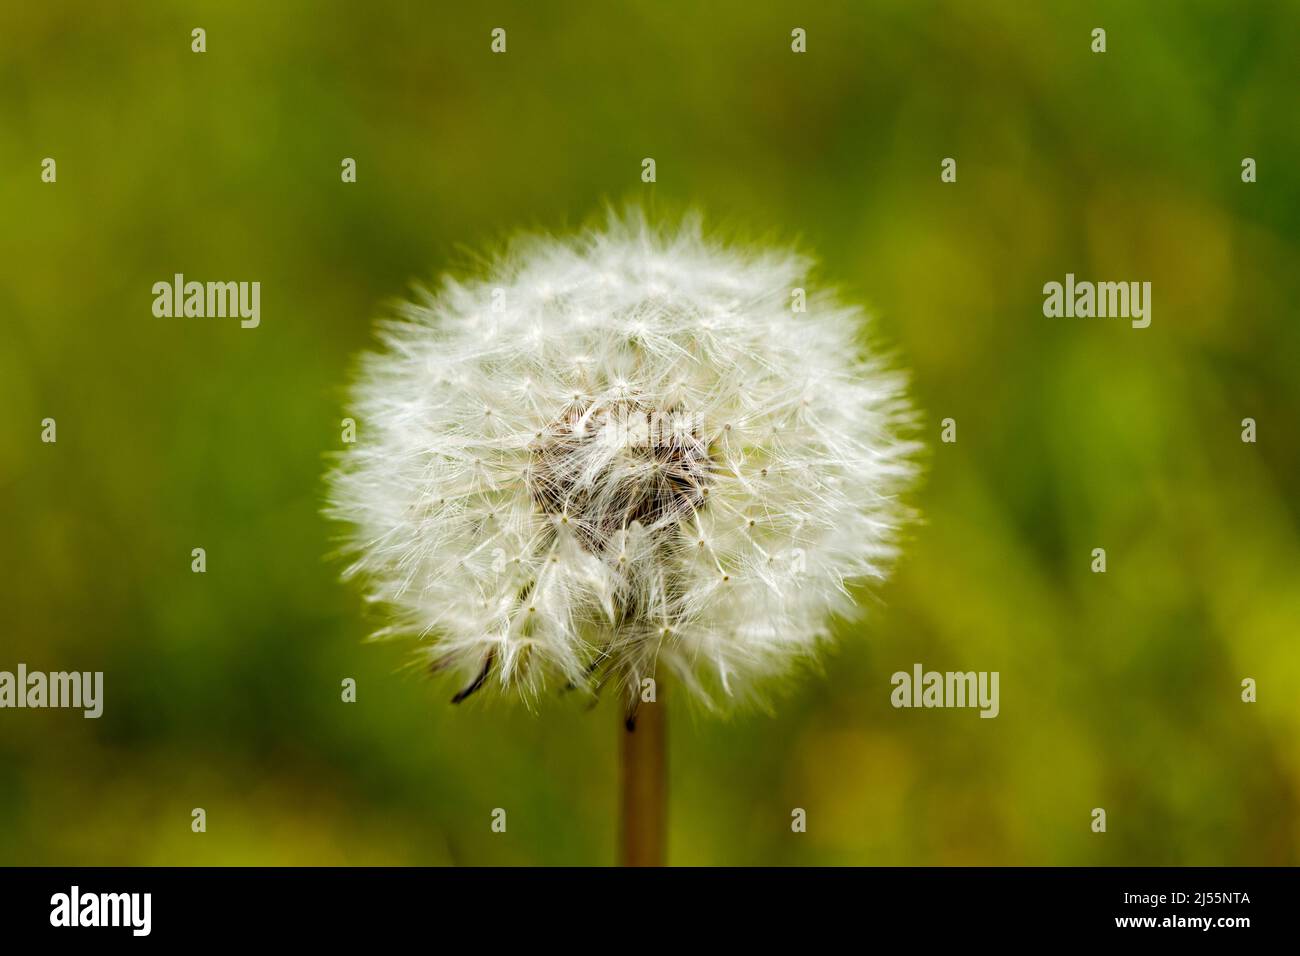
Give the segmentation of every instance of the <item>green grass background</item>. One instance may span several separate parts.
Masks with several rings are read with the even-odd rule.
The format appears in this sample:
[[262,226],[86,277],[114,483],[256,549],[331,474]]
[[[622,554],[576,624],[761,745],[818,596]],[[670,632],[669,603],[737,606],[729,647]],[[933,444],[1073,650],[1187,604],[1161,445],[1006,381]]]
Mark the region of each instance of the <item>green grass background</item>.
[[[336,531],[319,514],[325,453],[339,447],[344,383],[383,303],[520,225],[566,229],[613,201],[648,199],[640,159],[657,159],[659,208],[699,205],[712,220],[799,239],[822,256],[825,277],[869,305],[912,373],[931,448],[927,482],[914,499],[926,518],[865,624],[774,712],[713,721],[673,703],[671,859],[682,864],[1295,864],[1300,858],[1300,315],[1300,128],[1296,123],[1297,3],[630,2],[441,4],[278,1],[3,4],[0,25],[0,668],[104,670],[106,713],[96,722],[67,711],[0,711],[0,864],[606,863],[614,858],[617,713],[556,700],[541,712],[446,703],[453,688],[403,673],[409,646],[361,642],[374,623],[326,555]],[[1001,671],[1001,716],[891,709],[889,675],[918,661],[933,669]],[[172,276],[262,281],[262,326],[152,317],[150,286]],[[1153,326],[1042,317],[1042,284],[1065,276],[1153,282]],[[942,418],[958,420],[958,443],[936,443]],[[508,54],[489,53],[489,30],[508,29]],[[1107,548],[1109,573],[1089,573],[1091,548]],[[958,183],[939,183],[942,157],[958,158]],[[1242,157],[1258,160],[1259,183],[1240,182]],[[207,548],[208,573],[190,573],[192,547]],[[789,52],[794,26],[808,30],[808,54]],[[190,808],[207,809],[208,833],[190,832]],[[44,417],[58,419],[58,444],[39,442]],[[342,157],[357,159],[359,182],[340,183]],[[790,833],[791,808],[807,809],[808,833]],[[358,680],[358,703],[340,703],[340,680]],[[1107,808],[1108,833],[1091,833],[1091,808]],[[1089,52],[1095,26],[1108,29],[1108,53]],[[39,181],[44,156],[58,160],[58,183]],[[1258,444],[1239,441],[1245,416],[1258,420]],[[194,26],[207,29],[207,54],[189,52]],[[508,809],[508,833],[489,831],[494,807]],[[1240,702],[1246,676],[1259,681],[1259,703]]]

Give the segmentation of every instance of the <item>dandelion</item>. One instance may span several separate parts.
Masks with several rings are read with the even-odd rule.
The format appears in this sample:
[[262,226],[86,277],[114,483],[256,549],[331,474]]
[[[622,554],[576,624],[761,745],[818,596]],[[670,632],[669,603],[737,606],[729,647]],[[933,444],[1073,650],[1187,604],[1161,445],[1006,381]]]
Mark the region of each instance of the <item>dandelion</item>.
[[815,657],[833,618],[855,612],[852,584],[885,577],[909,512],[898,499],[916,473],[904,376],[862,346],[862,311],[827,292],[809,295],[803,311],[792,305],[808,284],[809,260],[788,250],[730,246],[706,238],[696,218],[666,229],[632,212],[570,238],[530,237],[515,240],[477,279],[445,280],[436,292],[422,291],[379,329],[383,350],[365,356],[353,394],[359,437],[331,475],[331,513],[348,524],[349,570],[393,616],[384,633],[420,635],[431,670],[460,674],[458,700],[490,688],[532,701],[548,689],[617,690],[626,705],[625,795],[637,817],[661,815],[664,677],[710,708],[721,709],[761,693]]

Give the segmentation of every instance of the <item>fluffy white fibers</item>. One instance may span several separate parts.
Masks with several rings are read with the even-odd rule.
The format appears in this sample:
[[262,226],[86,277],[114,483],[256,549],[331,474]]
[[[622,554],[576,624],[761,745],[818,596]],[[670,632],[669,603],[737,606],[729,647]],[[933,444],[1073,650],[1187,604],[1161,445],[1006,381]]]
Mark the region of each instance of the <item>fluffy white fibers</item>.
[[744,695],[815,655],[831,617],[855,610],[849,584],[885,576],[909,511],[898,499],[916,474],[904,377],[864,346],[864,315],[829,292],[810,294],[801,312],[794,289],[809,289],[808,260],[787,250],[711,242],[694,218],[671,228],[655,227],[633,212],[569,238],[531,236],[514,241],[478,278],[445,281],[380,326],[381,351],[365,356],[352,396],[359,435],[331,475],[331,514],[348,524],[349,571],[394,617],[383,633],[419,635],[434,670],[456,670],[471,687],[513,688],[529,699],[547,687],[597,688],[612,680],[632,699],[661,666],[713,706]]

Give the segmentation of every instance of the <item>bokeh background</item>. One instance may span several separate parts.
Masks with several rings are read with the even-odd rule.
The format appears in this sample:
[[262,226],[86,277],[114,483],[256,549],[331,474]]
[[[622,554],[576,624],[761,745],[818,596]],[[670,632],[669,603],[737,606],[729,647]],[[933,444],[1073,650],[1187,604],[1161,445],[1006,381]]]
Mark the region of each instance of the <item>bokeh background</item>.
[[[822,256],[822,279],[867,302],[913,377],[931,449],[918,526],[896,575],[823,668],[773,709],[718,721],[673,702],[671,860],[684,864],[1293,864],[1300,860],[1300,196],[1296,3],[630,3],[168,2],[2,4],[0,16],[0,669],[104,670],[106,713],[0,710],[0,864],[583,864],[615,859],[617,712],[557,698],[540,712],[447,702],[454,688],[407,672],[410,646],[362,642],[375,625],[328,555],[336,532],[320,515],[326,454],[338,448],[351,362],[385,303],[520,226],[571,229],[611,201],[703,208],[710,221],[799,240]],[[913,665],[1001,672],[1001,715],[892,709],[889,676]],[[1042,286],[1069,271],[1082,278],[1153,282],[1153,324],[1042,317]],[[153,317],[151,285],[173,275],[262,282],[262,324]],[[508,54],[489,53],[489,30],[507,28]],[[937,443],[942,418],[958,420],[958,443]],[[1091,548],[1107,548],[1109,573],[1090,574]],[[508,834],[490,833],[492,808],[508,809]],[[1090,30],[1108,29],[1108,53],[1090,53]],[[207,574],[190,573],[191,548],[207,548]],[[790,833],[791,808],[807,809],[808,833]],[[207,809],[208,833],[191,833],[190,808]],[[1091,833],[1091,808],[1107,808],[1108,833]],[[793,27],[807,29],[808,54],[790,53]],[[956,185],[938,179],[945,156],[959,160]],[[341,158],[357,159],[358,183],[340,182]],[[644,156],[658,161],[654,188],[639,181]],[[57,419],[58,444],[39,442],[44,417]],[[358,703],[339,701],[344,676],[358,680]],[[191,28],[207,29],[207,53],[190,52]],[[1258,160],[1258,184],[1240,182],[1245,156]],[[1258,680],[1258,703],[1240,701],[1242,678]],[[1258,420],[1258,444],[1239,440],[1246,416]],[[57,184],[39,181],[45,156],[57,159]]]

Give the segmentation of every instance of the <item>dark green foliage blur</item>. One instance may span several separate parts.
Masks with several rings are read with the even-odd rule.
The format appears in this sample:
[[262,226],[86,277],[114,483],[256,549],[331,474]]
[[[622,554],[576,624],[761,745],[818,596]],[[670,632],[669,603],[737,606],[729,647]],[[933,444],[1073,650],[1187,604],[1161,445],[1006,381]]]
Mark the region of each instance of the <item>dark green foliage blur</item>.
[[[447,702],[455,688],[408,670],[410,645],[363,642],[381,622],[338,577],[334,528],[319,515],[327,453],[338,449],[351,363],[385,304],[519,227],[572,228],[612,201],[702,208],[711,223],[798,240],[822,257],[822,278],[868,304],[912,375],[931,453],[906,558],[834,655],[765,713],[715,720],[673,701],[671,859],[682,864],[1293,864],[1300,861],[1300,135],[1295,104],[1300,3],[651,2],[91,2],[0,5],[0,669],[104,670],[105,713],[0,710],[0,864],[603,864],[615,858],[617,708],[556,697],[540,711]],[[154,319],[150,286],[179,272],[196,279],[261,281],[261,328],[243,331],[235,320]],[[936,670],[999,670],[1002,714],[891,708],[889,675],[919,662]],[[1070,272],[1082,279],[1152,281],[1153,324],[1043,317],[1041,286]],[[489,31],[508,29],[508,54],[490,54]],[[1090,53],[1090,30],[1108,29],[1108,53]],[[957,444],[937,443],[945,417],[957,419]],[[1090,573],[1092,548],[1107,548],[1108,573]],[[1092,807],[1108,810],[1108,833],[1090,832]],[[789,832],[793,807],[807,809],[808,833]],[[357,159],[358,183],[340,182],[342,157]],[[207,809],[208,833],[191,833],[191,808]],[[657,159],[657,185],[639,182],[645,156]],[[807,29],[808,53],[790,53],[794,26]],[[207,549],[207,574],[190,573],[193,547]],[[207,53],[190,52],[191,28],[207,29]],[[939,182],[945,156],[958,159],[958,182]],[[43,418],[57,419],[57,444],[40,443]],[[340,702],[342,678],[357,679],[358,702]],[[508,833],[490,832],[494,807],[508,810]],[[1258,443],[1239,440],[1244,417],[1258,420]],[[1245,156],[1258,160],[1258,183],[1240,182]],[[57,159],[57,184],[39,180],[45,156]],[[1258,703],[1240,701],[1244,677],[1258,681]]]

